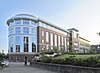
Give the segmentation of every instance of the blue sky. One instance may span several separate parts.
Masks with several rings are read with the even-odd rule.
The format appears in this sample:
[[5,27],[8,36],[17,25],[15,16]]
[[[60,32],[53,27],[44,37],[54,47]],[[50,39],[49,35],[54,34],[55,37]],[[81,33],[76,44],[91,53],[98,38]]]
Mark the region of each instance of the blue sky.
[[5,50],[5,52],[7,52],[8,46],[8,28],[6,24],[7,19],[17,14],[22,13],[28,13],[42,18],[52,23],[65,29],[72,28],[72,27],[76,28],[80,30],[80,36],[82,36],[82,37],[87,39],[91,41],[91,44],[98,44],[100,39],[100,38],[96,33],[100,31],[100,0],[0,0],[0,42],[1,40],[0,45],[0,52],[1,50]]

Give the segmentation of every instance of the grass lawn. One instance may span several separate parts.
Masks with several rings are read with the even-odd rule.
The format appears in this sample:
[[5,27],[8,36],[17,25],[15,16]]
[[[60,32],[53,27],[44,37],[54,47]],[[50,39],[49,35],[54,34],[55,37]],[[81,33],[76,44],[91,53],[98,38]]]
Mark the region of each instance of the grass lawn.
[[78,55],[80,54],[73,55],[66,54],[62,55],[54,58],[57,59],[62,58],[63,59],[71,56],[75,56],[76,58],[80,58],[84,59],[95,56],[100,56],[100,54],[84,54],[80,55],[82,54]]

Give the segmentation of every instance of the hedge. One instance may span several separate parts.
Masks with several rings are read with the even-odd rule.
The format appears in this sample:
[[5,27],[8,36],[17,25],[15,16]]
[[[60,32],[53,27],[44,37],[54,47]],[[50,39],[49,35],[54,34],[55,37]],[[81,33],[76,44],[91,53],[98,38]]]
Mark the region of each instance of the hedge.
[[78,58],[73,57],[75,56],[70,56],[70,57],[63,59],[59,58],[61,59],[57,59],[50,57],[46,57],[41,60],[42,62],[47,63],[61,64],[70,65],[82,66],[91,67],[100,67],[100,56],[96,56],[87,58],[86,59]]

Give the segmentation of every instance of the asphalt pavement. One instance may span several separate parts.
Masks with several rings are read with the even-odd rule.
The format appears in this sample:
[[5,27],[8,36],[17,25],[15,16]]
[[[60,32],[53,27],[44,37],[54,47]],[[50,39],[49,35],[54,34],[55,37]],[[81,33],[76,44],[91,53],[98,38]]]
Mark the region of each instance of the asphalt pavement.
[[4,69],[0,70],[0,73],[57,73],[55,72],[46,70],[38,68],[32,67],[29,65],[29,62],[27,66],[24,65],[24,62],[9,62],[9,67],[3,68]]

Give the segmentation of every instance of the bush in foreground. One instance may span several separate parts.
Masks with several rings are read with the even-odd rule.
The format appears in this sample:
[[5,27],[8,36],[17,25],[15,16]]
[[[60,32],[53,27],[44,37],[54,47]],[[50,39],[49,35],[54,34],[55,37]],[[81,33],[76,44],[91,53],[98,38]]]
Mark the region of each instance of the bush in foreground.
[[42,59],[42,62],[47,63],[61,64],[68,65],[74,65],[79,66],[92,67],[100,67],[100,56],[96,56],[87,58],[88,59],[76,58],[75,56],[71,56],[69,57],[64,59],[60,58],[58,59],[54,59],[51,57],[46,57]]

